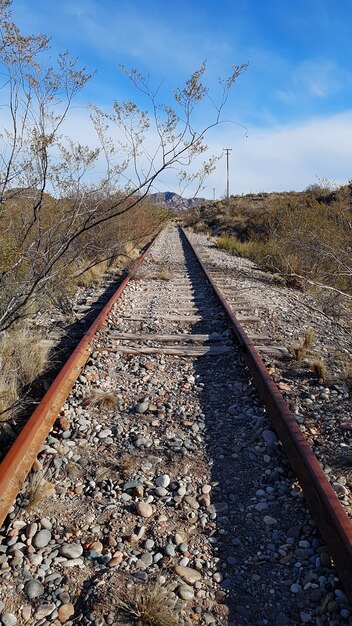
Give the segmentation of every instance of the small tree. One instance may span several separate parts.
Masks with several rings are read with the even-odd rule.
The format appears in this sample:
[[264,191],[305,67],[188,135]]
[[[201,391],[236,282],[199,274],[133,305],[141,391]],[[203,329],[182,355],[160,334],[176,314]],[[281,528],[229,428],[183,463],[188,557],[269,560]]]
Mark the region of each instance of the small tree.
[[[0,91],[0,106],[8,113],[0,131],[0,198],[1,242],[5,253],[0,265],[0,331],[8,328],[32,310],[31,306],[56,285],[59,275],[79,265],[81,272],[83,258],[89,265],[118,254],[126,238],[133,237],[126,215],[135,216],[135,209],[147,195],[155,180],[167,169],[177,168],[182,189],[197,181],[199,186],[214,166],[214,157],[203,162],[196,173],[189,173],[190,164],[207,150],[204,141],[207,132],[221,122],[221,115],[231,87],[247,66],[235,66],[227,80],[220,81],[221,93],[216,105],[203,81],[206,68],[205,62],[174,95],[175,107],[160,104],[148,81],[135,70],[121,69],[148,102],[150,114],[143,110],[133,101],[114,103],[112,112],[108,113],[91,104],[91,119],[97,134],[99,146],[93,149],[61,136],[63,123],[69,114],[73,99],[92,77],[65,53],[60,55],[55,66],[47,67],[42,59],[48,49],[49,39],[42,35],[23,36],[11,19],[7,1],[0,0],[0,69],[6,78]],[[194,117],[197,107],[207,98],[214,104],[210,122],[200,130],[195,129]],[[92,183],[94,167],[102,157],[105,161],[105,174],[97,183]],[[155,220],[149,220],[144,209],[144,224],[138,223],[139,232],[145,234],[155,228]],[[106,235],[111,227],[121,235],[114,241]],[[151,154],[148,133],[157,137],[155,148]],[[109,251],[105,246],[109,238]]]

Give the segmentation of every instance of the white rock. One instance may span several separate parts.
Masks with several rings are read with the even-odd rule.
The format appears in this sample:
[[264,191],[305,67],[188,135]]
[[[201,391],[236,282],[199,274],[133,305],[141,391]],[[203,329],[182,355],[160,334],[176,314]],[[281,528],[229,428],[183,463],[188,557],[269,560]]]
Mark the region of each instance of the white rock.
[[166,474],[158,476],[155,480],[155,483],[157,486],[165,488],[169,486],[170,482],[170,476],[167,474]]

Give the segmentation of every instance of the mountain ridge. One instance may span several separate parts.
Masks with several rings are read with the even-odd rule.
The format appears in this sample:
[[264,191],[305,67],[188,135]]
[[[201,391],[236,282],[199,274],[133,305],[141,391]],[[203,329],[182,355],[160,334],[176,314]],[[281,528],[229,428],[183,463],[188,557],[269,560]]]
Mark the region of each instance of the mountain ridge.
[[184,198],[178,194],[174,192],[166,191],[168,192],[158,192],[150,194],[146,198],[146,200],[154,204],[166,206],[167,208],[175,210],[186,210],[198,206],[206,201],[204,198]]

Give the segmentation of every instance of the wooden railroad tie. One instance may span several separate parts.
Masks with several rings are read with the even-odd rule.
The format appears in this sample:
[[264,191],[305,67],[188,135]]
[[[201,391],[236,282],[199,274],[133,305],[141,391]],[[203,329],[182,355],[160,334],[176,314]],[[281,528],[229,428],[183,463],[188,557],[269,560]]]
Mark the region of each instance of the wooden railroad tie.
[[218,343],[223,340],[223,337],[219,335],[205,334],[170,334],[148,333],[122,333],[118,331],[112,331],[106,337],[120,340],[139,341],[153,341],[173,343],[173,342],[202,343]]
[[255,349],[259,352],[272,355],[275,356],[281,356],[287,354],[288,354],[288,350],[286,347],[282,346],[277,346],[255,345]]
[[159,354],[177,356],[188,356],[192,357],[207,356],[219,356],[231,351],[231,346],[223,346],[201,346],[197,347],[177,346],[168,347],[156,346],[152,347],[146,346],[131,347],[129,346],[101,347],[95,348],[95,351],[100,352],[107,352],[129,354],[135,355],[142,354]]
[[[198,315],[188,315],[190,316],[182,315],[174,315],[164,314],[160,310],[160,316],[163,321],[178,322],[188,322],[211,321],[220,318],[224,317],[223,313],[217,315],[213,317],[205,317]],[[134,321],[149,321],[159,319],[159,317],[157,316],[140,315],[136,314],[128,315],[127,314],[122,316],[124,319]]]
[[[219,313],[213,317],[204,317],[197,315],[181,316],[183,315],[172,315],[164,314],[160,311],[160,315],[164,321],[181,322],[213,321],[213,320],[224,317],[224,313]],[[158,319],[157,317],[153,317],[146,315],[123,314],[125,315],[120,316],[127,320],[136,321],[148,321]],[[247,316],[235,315],[238,321],[245,324],[250,323],[255,323],[260,321],[259,317],[253,316]]]
[[[171,310],[173,315],[187,313],[194,314],[198,314],[207,313],[208,309],[200,305],[178,306],[177,304],[167,303],[170,305],[167,310],[156,309],[155,307],[151,307],[151,312],[156,315],[167,315],[171,314]],[[231,305],[236,314],[236,312],[246,313],[250,313],[253,311],[253,307],[247,306],[235,305]],[[145,311],[145,307],[141,308],[133,308],[133,314],[141,314]]]

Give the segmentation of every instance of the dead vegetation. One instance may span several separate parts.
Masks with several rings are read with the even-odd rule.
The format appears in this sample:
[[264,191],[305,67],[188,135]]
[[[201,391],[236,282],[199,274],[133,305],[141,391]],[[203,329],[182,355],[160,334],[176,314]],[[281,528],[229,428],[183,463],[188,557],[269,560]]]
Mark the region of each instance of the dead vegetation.
[[55,493],[55,485],[48,480],[49,473],[47,468],[35,472],[31,472],[28,477],[24,485],[22,492],[22,504],[28,509],[33,511],[37,509],[49,499],[53,497]]
[[101,412],[109,412],[115,410],[118,406],[118,402],[116,396],[111,393],[105,392],[96,391],[93,395],[87,399],[90,400],[90,405],[92,408],[96,408]]
[[165,269],[158,272],[155,277],[157,280],[168,281],[172,280],[173,279],[173,275],[171,271],[167,269]]
[[346,351],[340,351],[336,353],[335,357],[338,368],[339,373],[337,383],[345,384],[348,389],[352,391],[352,359],[350,353]]
[[139,264],[137,260],[133,260],[128,263],[126,270],[127,274],[131,280],[136,280],[134,281],[142,280],[146,278],[146,269]]
[[336,474],[345,476],[348,480],[352,480],[352,450],[350,446],[346,448],[336,448],[332,450],[329,449],[325,451],[329,464]]
[[105,466],[99,466],[96,471],[95,478],[97,484],[101,484],[102,483],[106,480],[110,478],[112,474],[111,467]]
[[119,468],[121,473],[125,479],[126,479],[130,478],[137,468],[138,461],[136,457],[130,454],[124,454],[119,461]]
[[309,368],[313,371],[318,379],[319,380],[323,380],[321,381],[325,382],[327,378],[327,369],[326,365],[321,357],[317,356],[309,359],[308,360],[308,364]]
[[64,470],[70,478],[76,479],[82,476],[83,475],[83,471],[82,467],[75,463],[71,461],[68,462],[68,463],[64,465]]
[[135,626],[179,626],[180,622],[178,615],[169,605],[169,594],[166,588],[158,584],[149,584],[142,588],[141,587],[131,590],[131,594],[128,600],[117,597],[117,612],[124,618],[128,620],[127,623],[137,624]]
[[42,372],[48,362],[49,354],[49,346],[48,342],[42,341],[38,335],[31,332],[28,328],[17,326],[0,335],[0,421],[5,421],[11,417],[23,407],[24,399],[24,395],[28,389],[35,380]]
[[299,341],[293,342],[290,349],[292,357],[299,364],[304,364],[314,372],[318,379],[324,382],[327,378],[327,370],[326,365],[321,355],[314,350],[315,340],[315,332],[312,327],[308,327],[305,332],[303,338]]

